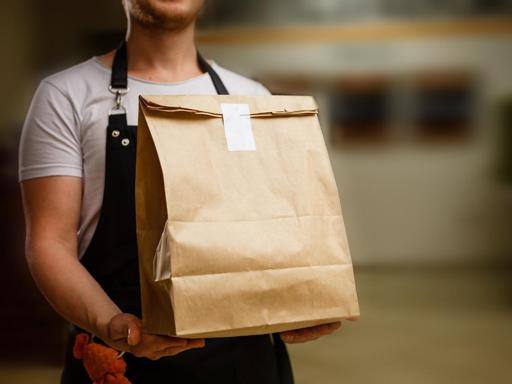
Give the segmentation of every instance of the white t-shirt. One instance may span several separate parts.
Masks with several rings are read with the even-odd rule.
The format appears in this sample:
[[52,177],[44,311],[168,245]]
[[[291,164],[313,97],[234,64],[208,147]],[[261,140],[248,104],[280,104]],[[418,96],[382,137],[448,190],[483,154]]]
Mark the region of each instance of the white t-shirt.
[[[48,176],[68,176],[81,177],[83,181],[83,193],[78,235],[78,253],[80,257],[84,254],[97,225],[101,208],[104,185],[106,130],[109,112],[114,102],[114,96],[109,90],[111,72],[96,57],[44,79],[40,84],[33,98],[22,132],[19,153],[19,181]],[[138,116],[138,96],[142,94],[150,95],[165,94],[217,94],[209,75],[205,73],[189,80],[175,83],[159,83],[146,81],[132,77],[128,78],[129,93],[124,97],[123,102],[127,110],[128,125],[136,125]],[[247,95],[264,95],[269,94],[268,90],[259,83],[234,73],[212,63],[212,66],[222,79],[230,94]]]

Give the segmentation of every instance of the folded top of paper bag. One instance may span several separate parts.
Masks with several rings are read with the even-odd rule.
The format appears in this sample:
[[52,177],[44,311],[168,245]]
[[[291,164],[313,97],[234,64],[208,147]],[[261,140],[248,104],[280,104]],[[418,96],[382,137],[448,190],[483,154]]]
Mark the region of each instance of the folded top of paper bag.
[[153,96],[140,96],[140,101],[143,106],[149,110],[167,112],[187,112],[215,117],[222,117],[221,103],[228,103],[248,104],[251,117],[260,117],[282,115],[306,115],[318,113],[318,107],[313,97],[307,96],[247,96],[229,95],[212,97],[208,95],[187,96],[173,95],[157,95]]

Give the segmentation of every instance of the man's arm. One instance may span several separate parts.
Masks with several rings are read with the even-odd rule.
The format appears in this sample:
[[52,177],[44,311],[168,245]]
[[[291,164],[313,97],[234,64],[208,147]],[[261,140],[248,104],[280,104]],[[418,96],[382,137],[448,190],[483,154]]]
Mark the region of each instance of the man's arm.
[[67,320],[98,336],[110,345],[120,350],[129,351],[136,355],[156,359],[166,355],[174,355],[188,349],[204,346],[204,340],[187,341],[183,339],[152,335],[143,332],[140,320],[133,315],[123,314],[79,261],[77,255],[77,231],[80,213],[82,189],[82,179],[77,177],[63,176],[56,176],[28,180],[21,183],[26,223],[26,256],[30,270],[39,288],[56,311]]

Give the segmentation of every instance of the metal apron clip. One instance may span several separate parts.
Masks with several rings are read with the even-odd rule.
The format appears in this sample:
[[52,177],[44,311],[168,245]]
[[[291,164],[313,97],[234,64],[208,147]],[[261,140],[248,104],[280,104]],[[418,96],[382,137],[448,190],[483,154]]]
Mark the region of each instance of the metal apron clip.
[[110,109],[109,114],[110,115],[114,114],[125,113],[125,115],[127,111],[123,104],[123,97],[129,92],[129,88],[128,87],[124,88],[113,88],[112,85],[109,85],[109,90],[113,95],[114,93],[115,97],[114,106]]

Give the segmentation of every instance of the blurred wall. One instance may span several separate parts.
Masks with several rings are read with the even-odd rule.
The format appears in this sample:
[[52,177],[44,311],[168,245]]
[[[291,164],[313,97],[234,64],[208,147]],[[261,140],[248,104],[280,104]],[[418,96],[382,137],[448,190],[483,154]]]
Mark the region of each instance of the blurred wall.
[[[0,63],[0,76],[5,90],[0,96],[2,111],[0,118],[0,137],[11,136],[13,130],[19,130],[35,88],[42,77],[65,67],[86,59],[91,55],[101,53],[111,49],[114,43],[125,27],[125,21],[120,0],[109,1],[91,0],[84,2],[72,2],[61,0],[42,1],[34,0],[3,0],[0,4],[0,32],[4,56]],[[101,44],[100,36],[105,36],[105,43]]]

